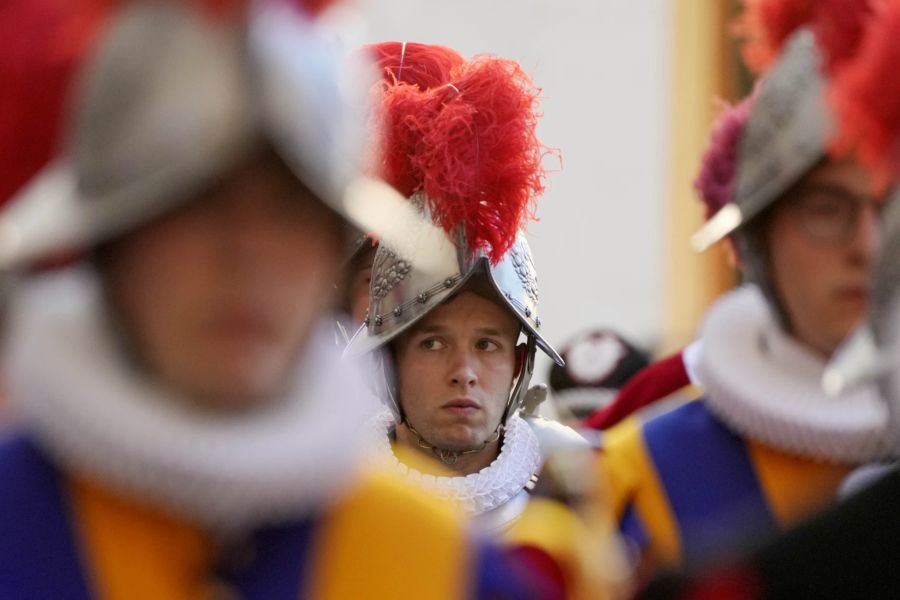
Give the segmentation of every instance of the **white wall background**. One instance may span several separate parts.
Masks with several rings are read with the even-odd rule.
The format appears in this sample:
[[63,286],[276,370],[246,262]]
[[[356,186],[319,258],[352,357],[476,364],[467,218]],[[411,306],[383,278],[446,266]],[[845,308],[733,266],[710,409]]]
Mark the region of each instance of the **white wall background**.
[[[541,286],[541,312],[545,335],[558,346],[588,325],[611,326],[642,345],[654,345],[661,333],[663,309],[664,207],[666,188],[666,151],[668,124],[667,0],[370,0],[362,6],[367,25],[366,41],[402,40],[449,45],[465,55],[490,53],[518,60],[544,90],[541,136],[545,143],[562,150],[563,170],[551,175],[548,191],[538,205],[539,222],[530,224],[529,235]],[[548,359],[538,363],[536,380],[544,380],[549,366]]]

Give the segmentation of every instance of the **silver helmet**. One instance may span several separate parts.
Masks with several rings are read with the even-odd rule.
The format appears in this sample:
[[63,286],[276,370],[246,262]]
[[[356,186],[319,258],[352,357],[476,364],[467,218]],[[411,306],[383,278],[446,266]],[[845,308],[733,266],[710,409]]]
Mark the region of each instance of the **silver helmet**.
[[[446,235],[440,258],[429,256],[432,265],[422,267],[417,255],[422,252],[403,253],[382,242],[379,246],[374,260],[371,280],[369,314],[347,347],[347,354],[363,354],[383,347],[424,317],[437,306],[462,290],[475,278],[484,277],[500,301],[518,320],[526,340],[526,350],[523,364],[507,403],[504,420],[521,408],[533,373],[536,349],[540,348],[557,364],[564,365],[563,359],[541,333],[538,281],[530,249],[523,233],[519,233],[511,247],[496,263],[492,263],[484,249],[468,249],[464,233],[460,232],[453,241]],[[388,402],[400,415],[400,408],[392,389],[392,382],[388,382]],[[426,201],[413,201],[419,206],[425,223],[430,222]],[[432,253],[438,245],[432,242],[422,246],[421,251]]]
[[834,129],[833,118],[823,95],[825,83],[821,73],[821,57],[812,31],[802,28],[790,38],[781,57],[764,79],[754,102],[738,148],[735,189],[733,199],[716,212],[690,240],[696,250],[702,251],[729,235],[740,230],[772,204],[825,156],[827,143]]
[[757,218],[824,158],[834,129],[834,121],[824,95],[825,82],[821,72],[822,58],[812,30],[801,29],[791,36],[779,60],[764,79],[754,100],[738,146],[733,198],[713,215],[690,241],[695,250],[702,251],[730,234],[742,259],[745,278],[759,287],[780,320],[786,324],[787,316],[774,288],[765,251],[758,236],[748,234],[746,226]]

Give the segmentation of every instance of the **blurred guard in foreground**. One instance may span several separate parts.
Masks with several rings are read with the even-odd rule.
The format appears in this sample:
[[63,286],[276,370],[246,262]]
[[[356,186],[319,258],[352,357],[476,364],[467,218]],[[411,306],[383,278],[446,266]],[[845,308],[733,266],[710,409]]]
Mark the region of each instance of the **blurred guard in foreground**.
[[[368,204],[393,198],[380,187],[357,177],[352,105],[340,79],[346,75],[339,53],[324,42],[304,7],[278,2],[232,5],[146,2],[125,5],[93,23],[100,28],[78,74],[66,151],[31,182],[0,218],[0,265],[23,270],[62,251],[82,257],[41,275],[24,275],[12,305],[3,364],[23,427],[0,444],[0,591],[2,598],[378,598],[517,597],[517,581],[492,550],[469,539],[451,510],[391,477],[357,472],[354,433],[373,407],[352,365],[342,362],[331,339],[332,278],[339,264],[354,189],[366,193]],[[378,225],[362,218],[356,225],[378,231]],[[51,16],[56,9],[28,0]]]

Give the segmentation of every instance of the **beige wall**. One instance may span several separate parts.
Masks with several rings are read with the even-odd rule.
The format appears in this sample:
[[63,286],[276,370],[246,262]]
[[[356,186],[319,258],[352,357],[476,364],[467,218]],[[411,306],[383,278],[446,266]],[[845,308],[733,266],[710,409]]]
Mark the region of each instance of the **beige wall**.
[[729,99],[734,97],[731,52],[727,32],[731,16],[730,4],[722,0],[675,0],[670,5],[671,46],[670,112],[669,119],[671,131],[668,162],[669,200],[666,206],[667,244],[668,250],[665,269],[664,336],[663,351],[678,349],[692,339],[703,313],[711,301],[733,283],[734,276],[726,261],[724,248],[720,245],[699,256],[689,248],[689,239],[702,223],[704,214],[692,185],[705,149],[711,124],[716,114],[715,98]]

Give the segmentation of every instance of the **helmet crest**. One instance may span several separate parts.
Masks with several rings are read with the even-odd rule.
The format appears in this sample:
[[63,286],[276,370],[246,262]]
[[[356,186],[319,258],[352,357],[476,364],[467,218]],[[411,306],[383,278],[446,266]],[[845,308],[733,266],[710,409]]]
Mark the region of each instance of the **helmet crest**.
[[375,89],[381,110],[377,117],[383,143],[376,169],[377,173],[407,197],[422,192],[433,221],[442,227],[453,240],[463,240],[467,252],[485,251],[493,263],[498,262],[512,246],[519,230],[531,215],[535,199],[543,192],[545,171],[542,162],[547,150],[536,137],[538,90],[516,62],[493,57],[484,56],[453,66],[444,84],[425,88],[406,82],[408,70],[400,71],[393,81],[380,82]]

